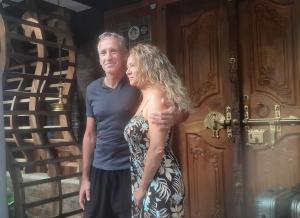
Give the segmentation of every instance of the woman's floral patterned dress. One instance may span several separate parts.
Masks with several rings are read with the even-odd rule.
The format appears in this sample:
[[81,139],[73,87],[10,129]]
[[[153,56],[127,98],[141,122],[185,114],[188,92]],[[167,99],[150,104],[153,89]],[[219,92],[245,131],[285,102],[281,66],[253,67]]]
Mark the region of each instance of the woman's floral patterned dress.
[[[148,189],[144,197],[143,202],[140,208],[136,207],[133,196],[132,199],[132,218],[145,218],[152,217],[150,218],[177,217],[183,217],[184,213],[183,205],[184,193],[184,186],[180,169],[176,158],[172,151],[171,147],[169,144],[170,140],[170,136],[169,136],[165,145],[165,153],[162,160],[161,165],[153,179],[149,185]],[[134,116],[129,122],[125,128],[124,134],[125,138],[128,142],[131,154],[131,173],[132,195],[136,191],[143,175],[144,167],[144,163],[149,145],[149,139],[147,136],[149,129],[149,125],[141,113],[140,115]]]

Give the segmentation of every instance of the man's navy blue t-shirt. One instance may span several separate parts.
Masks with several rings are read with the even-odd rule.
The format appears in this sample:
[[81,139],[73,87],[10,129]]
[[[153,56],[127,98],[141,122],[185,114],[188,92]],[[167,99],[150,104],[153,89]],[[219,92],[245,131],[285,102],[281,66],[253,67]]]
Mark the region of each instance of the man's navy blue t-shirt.
[[93,162],[93,166],[99,169],[108,170],[114,170],[129,169],[130,163],[130,159],[129,161],[130,154],[128,145],[124,138],[124,130],[125,126],[134,114],[138,103],[140,94],[138,90],[129,84],[126,75],[119,83],[117,87],[113,89],[108,87],[104,83],[104,79],[103,77],[94,81],[87,87],[86,96],[86,116],[95,118],[97,126],[96,127],[97,132],[96,141],[96,145]]

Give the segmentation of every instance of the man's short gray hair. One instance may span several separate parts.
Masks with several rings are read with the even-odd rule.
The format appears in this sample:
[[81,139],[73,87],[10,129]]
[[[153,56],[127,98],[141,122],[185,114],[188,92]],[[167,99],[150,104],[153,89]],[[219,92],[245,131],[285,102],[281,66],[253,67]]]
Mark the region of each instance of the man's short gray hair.
[[120,47],[126,51],[128,51],[127,41],[126,38],[119,34],[114,32],[105,32],[100,35],[99,34],[98,41],[98,47],[100,43],[100,42],[106,38],[110,38],[113,37],[117,39],[120,43]]

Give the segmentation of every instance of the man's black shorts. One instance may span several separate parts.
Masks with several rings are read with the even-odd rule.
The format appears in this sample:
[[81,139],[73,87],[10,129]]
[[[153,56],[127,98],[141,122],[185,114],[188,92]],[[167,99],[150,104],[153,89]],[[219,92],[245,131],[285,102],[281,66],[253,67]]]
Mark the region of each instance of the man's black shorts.
[[90,192],[91,196],[90,201],[86,203],[84,215],[85,218],[131,218],[131,190],[130,171],[129,169],[123,170],[119,170],[111,171],[103,170],[92,167],[91,172],[90,178],[91,184],[91,188]]

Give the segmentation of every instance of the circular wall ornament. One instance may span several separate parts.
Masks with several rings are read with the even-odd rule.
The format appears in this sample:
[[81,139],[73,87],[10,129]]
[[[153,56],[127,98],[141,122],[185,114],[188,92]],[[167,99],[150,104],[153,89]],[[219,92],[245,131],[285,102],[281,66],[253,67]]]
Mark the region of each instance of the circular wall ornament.
[[140,34],[140,30],[138,26],[131,26],[128,31],[128,36],[129,40],[134,40],[138,39],[138,38]]

